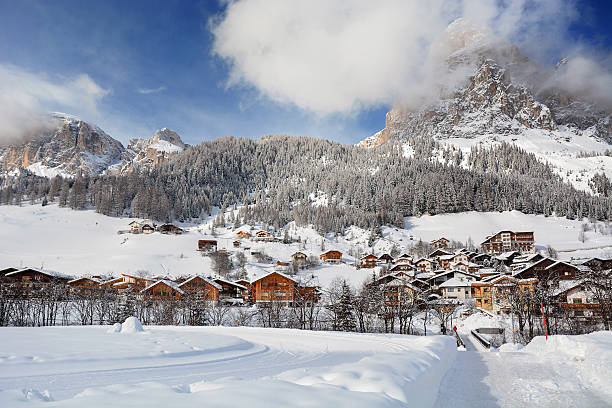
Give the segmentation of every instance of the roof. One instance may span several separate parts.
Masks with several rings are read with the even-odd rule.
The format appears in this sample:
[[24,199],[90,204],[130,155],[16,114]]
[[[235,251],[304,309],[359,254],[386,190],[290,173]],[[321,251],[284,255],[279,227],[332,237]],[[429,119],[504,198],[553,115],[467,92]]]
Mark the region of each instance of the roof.
[[378,259],[375,255],[371,254],[367,254],[369,255],[366,255],[360,258],[363,260],[364,259]]
[[440,288],[449,287],[471,287],[471,282],[463,279],[456,278],[452,278],[439,285]]
[[563,261],[557,261],[545,268],[545,270],[546,270],[550,269],[558,265],[562,265],[561,264],[571,267],[573,269],[578,269],[576,266]]
[[441,272],[436,273],[432,278],[437,278],[437,277],[446,275],[452,273],[457,273],[475,278],[476,279],[480,278],[476,275],[468,272],[465,272],[460,270],[452,269],[450,270],[445,270]]
[[406,280],[404,279],[396,278],[392,280],[384,284],[384,285],[389,286],[400,286],[407,287],[415,291],[418,291],[418,289]]
[[249,289],[248,288],[235,282],[231,281],[219,277],[212,279],[216,282],[222,282],[239,288],[245,290]]
[[170,287],[178,292],[182,294],[184,294],[184,292],[179,286],[177,283],[169,280],[159,280],[144,288],[141,292],[142,293],[150,289],[159,284],[164,284]]
[[255,282],[260,280],[273,274],[277,274],[286,278],[296,283],[299,283],[299,281],[290,276],[278,271],[271,271],[252,280],[251,279],[251,284],[255,283]]
[[562,280],[558,282],[558,287],[554,288],[555,289],[551,291],[551,296],[556,296],[575,288],[581,285],[584,282],[581,280]]
[[456,256],[452,254],[448,254],[450,255],[443,255],[439,256],[439,259],[442,260],[449,260],[454,258]]
[[71,280],[67,282],[68,284],[80,281],[81,280],[85,279],[93,281],[99,284],[101,284],[104,282],[100,279],[91,277],[84,276],[82,277],[76,278]]
[[180,287],[197,278],[199,278],[205,281],[214,287],[220,290],[222,289],[221,285],[207,278],[203,277],[199,275],[195,275],[186,280],[178,285],[178,287]]
[[50,277],[64,279],[70,279],[71,277],[67,275],[54,271],[50,270],[46,270],[35,268],[28,267],[26,268],[18,269],[18,270],[11,272],[8,273],[4,276],[10,276],[17,275],[23,272],[30,271],[32,271],[37,272]]

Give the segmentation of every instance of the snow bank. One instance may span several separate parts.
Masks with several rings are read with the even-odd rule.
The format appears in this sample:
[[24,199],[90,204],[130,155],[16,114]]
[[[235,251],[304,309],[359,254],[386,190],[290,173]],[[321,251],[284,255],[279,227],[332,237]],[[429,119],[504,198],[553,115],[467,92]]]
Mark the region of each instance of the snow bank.
[[115,323],[114,325],[110,327],[107,331],[109,333],[117,333],[122,331],[122,324],[120,323]]
[[143,326],[142,325],[140,321],[134,316],[127,318],[123,324],[121,326],[121,333],[129,333],[144,332]]
[[578,376],[592,389],[605,394],[608,401],[612,401],[612,332],[601,331],[584,335],[569,336],[561,335],[550,336],[547,341],[543,336],[536,337],[524,348],[524,352],[530,353],[536,356],[573,363]]
[[522,344],[518,343],[505,343],[500,346],[497,350],[500,352],[516,352],[521,350],[524,348]]

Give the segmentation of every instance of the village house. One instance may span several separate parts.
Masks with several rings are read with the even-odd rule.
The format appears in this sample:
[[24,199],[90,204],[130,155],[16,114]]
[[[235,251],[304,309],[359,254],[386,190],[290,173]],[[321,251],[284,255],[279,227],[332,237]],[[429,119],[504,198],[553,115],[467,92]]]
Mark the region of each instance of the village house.
[[149,220],[143,220],[141,221],[133,221],[129,223],[130,231],[131,233],[138,234],[142,233],[149,234],[155,232],[156,224]]
[[428,258],[432,259],[436,259],[441,256],[451,255],[455,255],[452,252],[444,250],[445,249],[436,249],[428,255]]
[[335,250],[330,250],[320,255],[321,262],[322,261],[326,263],[341,263],[342,261],[342,252]]
[[246,289],[241,291],[241,295],[244,301],[248,301],[252,300],[252,298],[250,294],[251,286],[251,282],[247,279],[240,279],[235,281],[235,283],[242,286],[246,288]]
[[140,291],[140,292],[144,299],[157,300],[180,300],[184,292],[177,283],[167,280],[160,280],[151,284]]
[[251,234],[245,231],[238,231],[236,235],[238,238],[243,239],[247,239],[251,238]]
[[295,253],[291,255],[291,262],[295,265],[296,265],[300,268],[302,268],[306,266],[307,262],[307,256],[305,253],[301,252],[295,252]]
[[68,281],[67,283],[71,288],[75,292],[86,292],[93,289],[99,289],[103,282],[101,279],[93,277],[81,277]]
[[463,252],[458,252],[460,253],[455,254],[451,261],[452,262],[454,263],[463,262],[467,264],[469,262],[469,258],[468,254]]
[[477,282],[472,282],[472,295],[475,299],[475,306],[492,312],[499,315],[511,313],[511,308],[508,299],[509,294],[516,290],[524,291],[527,290],[533,291],[534,286],[538,283],[537,279],[518,279],[504,274],[499,276],[492,276]]
[[434,268],[434,262],[430,260],[425,258],[421,258],[414,263],[418,272],[431,272]]
[[183,234],[184,230],[172,224],[164,224],[160,226],[159,226],[157,230],[161,233],[164,234],[173,234],[178,235]]
[[453,278],[459,278],[463,279],[467,281],[476,281],[480,278],[478,276],[470,274],[469,273],[457,270],[442,270],[437,273],[429,279],[430,284],[434,289],[438,289],[441,284]]
[[217,241],[215,240],[198,240],[198,251],[207,252],[216,252],[217,250]]
[[448,247],[449,241],[449,240],[443,237],[436,240],[431,241],[430,244],[432,247],[440,249],[444,249]]
[[612,259],[607,259],[594,257],[580,263],[580,264],[589,268],[594,271],[600,271],[610,269],[612,269]]
[[393,257],[389,254],[385,253],[378,257],[377,263],[383,265],[381,264],[386,264],[388,265],[393,263],[394,261]]
[[444,269],[450,269],[451,262],[453,261],[454,257],[454,255],[450,254],[448,255],[441,255],[437,257],[439,263],[441,268]]
[[396,264],[410,264],[412,263],[413,259],[412,257],[405,255],[401,255],[403,256],[398,257],[395,261]]
[[600,314],[600,304],[593,298],[593,294],[585,287],[582,281],[574,280],[566,280],[560,282],[553,292],[553,296],[558,303],[556,314],[564,314],[570,317],[586,320],[590,319]]
[[273,241],[275,240],[274,236],[269,233],[269,232],[262,230],[256,232],[254,240],[259,241]]
[[377,266],[377,262],[378,258],[374,255],[372,254],[368,254],[370,255],[363,256],[360,260],[360,267],[363,268],[373,268]]
[[496,234],[487,238],[486,240],[481,243],[482,251],[491,254],[499,254],[510,251],[517,251],[523,253],[535,253],[534,236],[534,232],[523,232],[501,231]]
[[195,275],[177,285],[184,293],[198,296],[202,299],[214,302],[218,301],[220,297],[220,291],[222,290],[222,286],[211,280],[198,275]]
[[254,303],[276,301],[289,303],[294,300],[294,291],[298,281],[292,277],[279,272],[270,272],[256,279],[251,282],[251,290]]
[[113,284],[112,283],[112,288],[120,290],[132,289],[142,290],[154,282],[152,279],[125,274],[122,274],[121,280]]
[[14,272],[20,269],[12,267],[7,267],[9,268],[5,268],[1,270],[0,271],[0,279],[4,278],[5,275],[9,273]]
[[471,287],[473,281],[460,277],[456,278],[452,278],[446,281],[439,285],[439,287],[442,293],[442,297],[446,299],[453,299],[466,300],[472,298],[472,292]]
[[222,278],[216,277],[218,278],[211,279],[221,287],[219,294],[219,300],[224,302],[231,303],[239,303],[243,301],[243,295],[244,291],[248,291],[248,288],[235,282],[230,281]]
[[413,275],[414,274],[416,270],[416,269],[413,265],[405,263],[398,263],[390,268],[389,271],[392,272],[397,272],[402,271],[406,272],[411,271]]
[[415,295],[419,290],[411,284],[407,279],[397,278],[391,280],[383,285],[383,294],[384,300],[387,305],[411,304],[415,299]]
[[66,284],[71,278],[57,272],[53,271],[31,268],[24,268],[4,274],[5,281],[9,283],[31,288],[44,285],[57,284]]

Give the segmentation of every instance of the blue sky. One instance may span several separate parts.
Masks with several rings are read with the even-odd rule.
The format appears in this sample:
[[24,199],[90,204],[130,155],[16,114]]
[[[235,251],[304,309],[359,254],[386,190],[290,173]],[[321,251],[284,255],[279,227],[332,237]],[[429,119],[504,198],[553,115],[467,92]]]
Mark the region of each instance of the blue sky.
[[[106,92],[96,100],[97,108],[94,113],[71,105],[73,113],[95,122],[110,134],[125,143],[132,137],[150,136],[156,129],[167,127],[178,131],[186,142],[191,144],[227,135],[255,138],[265,134],[284,133],[294,135],[306,135],[336,140],[345,143],[354,143],[384,127],[384,117],[390,106],[390,101],[379,98],[348,111],[317,114],[259,91],[256,87],[242,82],[230,87],[226,86],[231,71],[227,63],[212,53],[214,37],[209,28],[209,20],[223,11],[224,5],[214,0],[194,2],[184,1],[72,1],[0,0],[0,63],[57,83],[85,74]],[[609,2],[579,2],[580,17],[569,26],[568,33],[582,43],[609,50],[612,39],[610,24],[612,17]],[[43,105],[45,109],[66,110],[62,104],[47,101]]]

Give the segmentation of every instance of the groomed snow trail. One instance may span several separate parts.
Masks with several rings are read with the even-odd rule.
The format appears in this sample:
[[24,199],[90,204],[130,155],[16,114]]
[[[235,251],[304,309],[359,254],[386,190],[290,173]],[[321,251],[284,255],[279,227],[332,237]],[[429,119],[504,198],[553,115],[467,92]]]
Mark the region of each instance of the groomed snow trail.
[[531,353],[521,352],[490,352],[479,345],[467,331],[460,334],[466,345],[466,351],[459,353],[453,365],[442,381],[435,407],[443,408],[514,407],[520,408],[527,407],[610,407],[610,401],[606,401],[584,386],[579,375],[576,371],[576,362],[541,358]]

